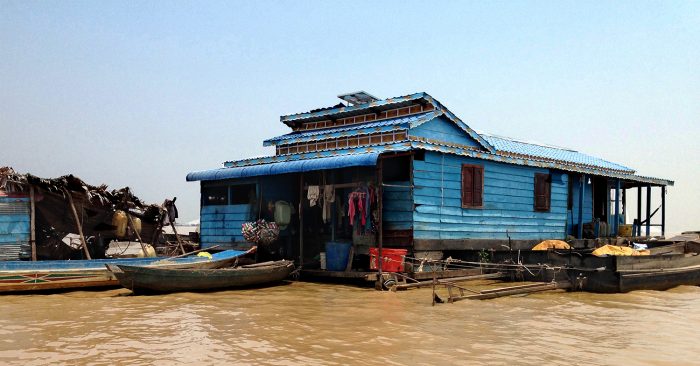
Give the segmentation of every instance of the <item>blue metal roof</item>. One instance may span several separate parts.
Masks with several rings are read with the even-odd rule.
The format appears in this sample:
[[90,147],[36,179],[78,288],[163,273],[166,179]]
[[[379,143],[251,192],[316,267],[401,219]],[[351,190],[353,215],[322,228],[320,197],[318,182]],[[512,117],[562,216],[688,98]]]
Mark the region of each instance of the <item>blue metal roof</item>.
[[290,161],[247,166],[240,167],[224,168],[189,173],[186,178],[187,181],[202,181],[217,180],[249,177],[303,172],[327,169],[335,169],[347,167],[366,166],[375,166],[380,153],[366,153],[362,154],[345,155],[302,160]]
[[482,134],[481,136],[485,138],[489,143],[495,147],[498,153],[507,153],[536,158],[540,158],[574,164],[593,167],[635,173],[634,169],[582,153],[576,151],[537,144],[518,141],[510,139]]
[[406,128],[429,121],[442,114],[438,110],[424,113],[364,123],[362,123],[332,128],[320,129],[302,132],[294,132],[269,139],[264,141],[264,146],[276,145],[282,142],[298,142],[321,139],[338,137],[344,132],[353,131],[353,134],[359,134],[373,132],[364,130],[376,129],[384,127],[404,127]]

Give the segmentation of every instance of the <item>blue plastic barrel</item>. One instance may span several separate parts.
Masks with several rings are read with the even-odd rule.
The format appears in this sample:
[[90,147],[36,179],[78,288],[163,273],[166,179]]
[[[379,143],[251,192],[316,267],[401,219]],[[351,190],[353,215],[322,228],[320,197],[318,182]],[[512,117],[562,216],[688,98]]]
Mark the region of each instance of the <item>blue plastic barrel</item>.
[[326,269],[330,271],[345,271],[349,258],[349,254],[351,246],[351,243],[347,242],[328,242],[325,244],[326,258]]

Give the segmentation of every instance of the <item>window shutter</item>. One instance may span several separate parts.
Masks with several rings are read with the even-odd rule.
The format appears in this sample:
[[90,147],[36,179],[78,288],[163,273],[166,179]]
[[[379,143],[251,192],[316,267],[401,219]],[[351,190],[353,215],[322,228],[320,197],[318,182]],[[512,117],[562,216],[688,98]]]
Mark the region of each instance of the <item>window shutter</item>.
[[462,207],[466,208],[469,207],[479,207],[483,206],[483,166],[469,165],[466,164],[462,166]]
[[483,167],[473,167],[474,174],[473,185],[473,206],[479,206],[479,207],[483,205]]
[[462,206],[473,206],[473,173],[474,169],[470,166],[462,166]]
[[534,206],[535,210],[540,211],[548,211],[550,208],[550,200],[551,182],[548,174],[537,173],[535,174],[534,189]]

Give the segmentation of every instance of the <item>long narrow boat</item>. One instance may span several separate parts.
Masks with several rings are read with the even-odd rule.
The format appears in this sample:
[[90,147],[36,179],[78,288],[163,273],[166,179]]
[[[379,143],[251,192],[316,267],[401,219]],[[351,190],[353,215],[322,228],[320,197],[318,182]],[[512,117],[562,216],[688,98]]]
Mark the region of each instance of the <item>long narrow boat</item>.
[[509,260],[534,267],[545,264],[556,270],[534,270],[532,275],[521,271],[524,280],[549,282],[567,279],[572,283],[571,290],[605,293],[621,293],[639,290],[664,290],[683,285],[700,285],[700,243],[691,241],[650,248],[650,255],[630,256],[596,256],[587,251],[550,250],[546,251],[518,251],[519,260]]
[[155,292],[203,291],[230,288],[264,285],[282,281],[294,270],[293,262],[285,260],[268,262],[231,268],[211,269],[179,269],[133,266],[118,264],[106,265],[114,274],[122,286],[133,291],[134,293]]
[[20,261],[0,261],[0,293],[8,292],[35,291],[82,288],[116,286],[120,285],[117,279],[104,265],[111,264],[118,264],[167,268],[195,268],[206,269],[227,267],[233,265],[239,257],[250,252],[231,250],[227,250],[212,255],[211,259],[206,257],[194,256],[175,258],[162,257],[148,258],[104,259],[88,260]]

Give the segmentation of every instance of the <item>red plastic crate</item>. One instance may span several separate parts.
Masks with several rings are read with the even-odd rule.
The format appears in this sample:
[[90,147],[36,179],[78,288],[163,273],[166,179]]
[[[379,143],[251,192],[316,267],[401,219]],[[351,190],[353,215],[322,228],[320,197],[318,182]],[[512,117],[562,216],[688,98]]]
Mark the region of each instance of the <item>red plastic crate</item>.
[[[396,249],[382,248],[382,271],[387,272],[404,272],[404,258],[407,253],[407,249]],[[370,269],[374,270],[378,270],[378,248],[370,248]]]

